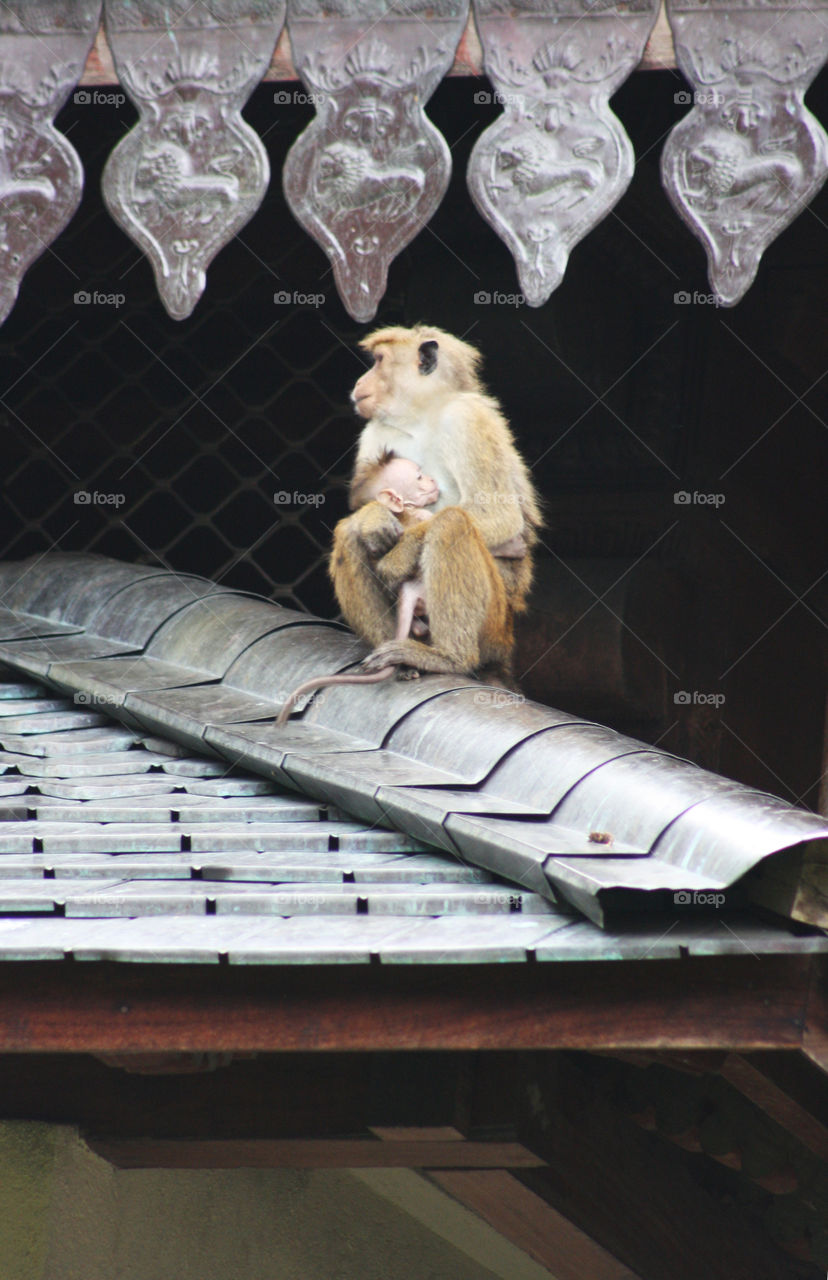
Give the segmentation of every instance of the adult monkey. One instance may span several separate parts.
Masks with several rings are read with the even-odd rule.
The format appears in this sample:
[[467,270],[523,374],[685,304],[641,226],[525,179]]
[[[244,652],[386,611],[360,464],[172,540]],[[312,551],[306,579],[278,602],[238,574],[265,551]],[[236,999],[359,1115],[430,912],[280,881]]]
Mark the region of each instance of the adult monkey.
[[[435,327],[419,325],[410,329],[394,327],[377,330],[359,344],[373,356],[373,365],[356,383],[351,396],[357,412],[367,421],[359,440],[354,480],[388,450],[417,461],[437,482],[440,492],[428,538],[435,549],[422,563],[430,616],[443,609],[462,626],[463,586],[490,572],[480,557],[492,557],[502,577],[511,614],[524,610],[532,575],[532,551],[542,519],[534,487],[496,400],[486,394],[477,375],[481,356],[472,346]],[[380,582],[375,567],[400,539],[402,528],[390,510],[370,501],[337,527],[330,569],[338,601],[348,624],[374,648],[361,667],[365,672],[406,665],[420,671],[455,672],[470,670],[452,653],[452,623],[447,643],[427,645],[413,638],[395,639],[395,611],[389,608],[388,593],[399,589],[412,567],[401,563],[397,581],[386,572]]]

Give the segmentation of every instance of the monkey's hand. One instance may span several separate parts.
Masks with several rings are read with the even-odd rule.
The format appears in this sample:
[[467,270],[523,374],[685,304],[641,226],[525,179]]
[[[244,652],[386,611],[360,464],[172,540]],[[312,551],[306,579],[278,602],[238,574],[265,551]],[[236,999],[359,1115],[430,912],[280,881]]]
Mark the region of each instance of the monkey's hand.
[[405,651],[404,643],[396,640],[390,640],[382,643],[367,656],[361,663],[361,670],[369,674],[390,665],[401,665],[411,658]]
[[360,542],[371,559],[378,559],[396,545],[403,533],[403,526],[394,514],[379,501],[370,501],[348,518],[348,532],[350,537]]

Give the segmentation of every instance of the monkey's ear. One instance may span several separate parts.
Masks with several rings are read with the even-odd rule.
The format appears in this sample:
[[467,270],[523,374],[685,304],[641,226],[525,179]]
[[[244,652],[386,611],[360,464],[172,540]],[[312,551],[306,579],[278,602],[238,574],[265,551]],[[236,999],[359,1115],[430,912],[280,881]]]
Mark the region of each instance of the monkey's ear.
[[420,373],[424,375],[430,374],[437,367],[439,343],[435,340],[426,340],[420,344],[418,351],[418,368]]

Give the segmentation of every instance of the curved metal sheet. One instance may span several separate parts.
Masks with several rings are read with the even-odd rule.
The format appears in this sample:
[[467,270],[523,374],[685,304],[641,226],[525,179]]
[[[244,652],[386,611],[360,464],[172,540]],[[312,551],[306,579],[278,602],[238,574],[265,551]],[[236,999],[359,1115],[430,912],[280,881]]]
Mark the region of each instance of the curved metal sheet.
[[[386,748],[455,772],[471,783],[481,782],[508,752],[531,736],[555,725],[586,723],[575,716],[541,706],[504,689],[479,685],[449,691],[438,700],[429,700],[412,711],[392,731],[383,744]],[[446,715],[449,709],[452,719],[451,734],[446,734]]]
[[400,680],[392,679],[378,685],[335,688],[325,691],[324,698],[317,696],[301,720],[302,724],[327,726],[353,734],[378,746],[384,745],[389,734],[409,713],[422,705],[458,689],[479,689],[480,685],[470,677],[428,675],[415,680]]
[[319,755],[287,754],[283,766],[284,773],[302,790],[335,804],[372,823],[384,821],[383,808],[374,797],[381,786],[454,785],[459,781],[456,776],[397,754],[380,750]]
[[663,834],[652,849],[653,855],[672,865],[703,872],[709,879],[732,883],[768,855],[814,841],[828,841],[828,818],[796,808],[773,796],[734,785],[733,793],[716,795],[699,803],[680,816]]
[[563,722],[535,735],[517,747],[499,764],[485,781],[486,790],[495,794],[502,794],[551,812],[569,791],[591,771],[610,760],[633,753],[652,750],[645,744],[604,727],[588,723]]
[[359,661],[367,650],[353,635],[311,617],[280,609],[281,624],[279,629],[263,636],[247,647],[228,668],[223,683],[229,688],[270,700],[280,707],[298,685],[319,674],[334,674]]
[[165,572],[148,575],[121,587],[107,599],[98,601],[100,606],[88,619],[87,628],[90,633],[143,648],[157,630],[179,610],[209,595],[227,591],[202,577]]
[[222,677],[243,651],[264,635],[294,620],[292,611],[227,590],[196,601],[179,611],[154,634],[146,650],[147,655],[164,661],[211,671],[218,677]]
[[441,788],[382,786],[375,797],[387,821],[417,836],[441,847],[458,851],[458,846],[446,829],[447,819],[453,814],[472,814],[484,816],[489,820],[497,817],[510,818],[544,816],[537,811],[526,805],[474,789],[464,790]]
[[[13,578],[4,586],[2,602],[5,608],[27,613],[37,613],[44,617],[63,621],[65,610],[76,599],[82,586],[86,584],[88,608],[92,614],[101,604],[100,590],[105,592],[107,581],[116,580],[116,590],[152,572],[145,564],[125,564],[105,556],[94,556],[85,552],[52,552],[47,556],[32,556],[12,564]],[[83,616],[81,626],[87,620]]]
[[552,813],[553,820],[570,829],[582,832],[585,840],[593,830],[608,835],[613,843],[602,846],[593,846],[592,853],[611,852],[615,843],[622,842],[636,846],[645,851],[651,849],[664,829],[688,808],[712,796],[744,793],[745,788],[737,783],[701,769],[687,761],[650,749],[622,756],[598,766],[571,789]]
[[130,582],[157,575],[160,571],[147,566],[125,564],[107,557],[86,553],[51,553],[44,556],[34,556],[17,564],[18,576],[2,592],[2,604],[7,608],[85,626],[104,601]]

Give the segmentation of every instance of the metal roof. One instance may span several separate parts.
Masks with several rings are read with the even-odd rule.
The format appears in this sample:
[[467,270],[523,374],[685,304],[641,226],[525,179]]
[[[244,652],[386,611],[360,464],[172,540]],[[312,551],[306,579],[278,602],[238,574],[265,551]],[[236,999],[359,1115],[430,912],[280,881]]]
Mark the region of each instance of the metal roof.
[[[88,555],[50,555],[0,567],[0,661],[72,697],[59,705],[51,698],[32,716],[21,711],[17,698],[7,693],[0,748],[6,753],[7,781],[17,786],[16,769],[38,789],[6,804],[58,826],[31,830],[31,839],[46,842],[7,852],[34,858],[62,854],[101,871],[100,858],[163,857],[174,881],[196,875],[237,886],[232,894],[275,918],[307,905],[283,896],[288,891],[249,887],[253,875],[279,874],[259,884],[296,883],[282,855],[337,856],[297,883],[328,886],[315,912],[334,916],[321,951],[312,956],[353,954],[337,942],[344,927],[359,954],[457,958],[447,939],[456,937],[462,958],[676,953],[679,947],[724,946],[726,929],[671,913],[664,947],[665,917],[659,914],[653,928],[632,924],[613,941],[585,922],[573,923],[566,904],[574,904],[598,922],[621,893],[620,905],[639,907],[660,890],[659,905],[674,909],[673,897],[727,893],[727,906],[739,904],[729,888],[766,856],[828,839],[828,822],[598,725],[515,698],[469,679],[426,678],[363,688],[331,689],[282,729],[271,721],[293,686],[320,671],[337,671],[355,662],[363,651],[347,630],[199,579]],[[117,750],[132,768],[148,731],[180,745],[170,749],[226,761],[277,783],[281,794],[241,797],[230,792],[211,801],[179,773],[172,795],[164,782],[170,770],[150,759],[151,779],[160,794],[130,795],[126,780],[107,787],[108,765],[99,758]],[[200,950],[257,956],[257,937],[235,952],[231,903],[167,884],[154,898],[133,888],[103,889],[107,907],[148,911],[146,943],[164,928],[162,903],[174,904],[182,918],[170,959],[179,947],[189,959]],[[340,855],[393,858],[396,879],[421,873],[420,897],[387,895],[364,919],[347,920],[350,911],[366,915],[366,897],[342,886],[358,883],[363,869],[343,866]],[[494,883],[486,871],[521,885],[520,908],[504,898],[496,912],[485,895],[475,904],[462,885]],[[283,831],[278,812],[310,802],[286,799],[285,789],[334,806],[360,820],[328,830],[343,819],[312,803],[313,828],[293,816]],[[377,830],[379,823],[448,855],[404,855],[399,836]],[[430,906],[438,918],[413,926],[418,938],[400,936],[391,908],[408,917],[427,914]],[[123,927],[86,922],[114,951],[124,941]],[[307,911],[293,942],[279,923],[287,954],[307,946]],[[58,950],[73,936],[69,923],[46,920]],[[88,796],[69,766],[90,752]],[[273,955],[276,920],[269,920],[260,956]],[[454,884],[438,912],[433,884]],[[58,794],[43,793],[42,777],[63,779]],[[31,761],[47,762],[50,774],[31,773]],[[227,919],[194,920],[194,910]],[[29,826],[14,823],[25,846]],[[79,833],[74,809],[83,809],[84,825]]]

